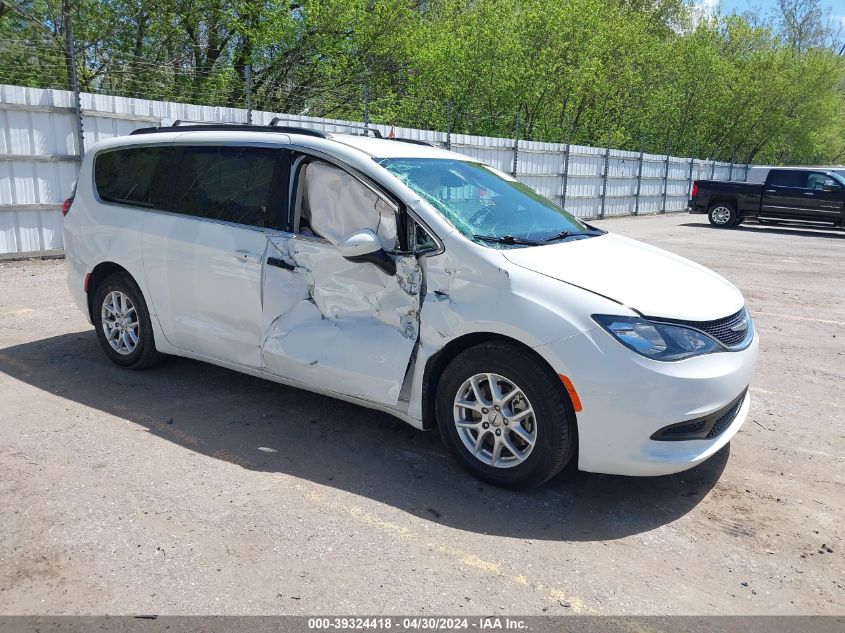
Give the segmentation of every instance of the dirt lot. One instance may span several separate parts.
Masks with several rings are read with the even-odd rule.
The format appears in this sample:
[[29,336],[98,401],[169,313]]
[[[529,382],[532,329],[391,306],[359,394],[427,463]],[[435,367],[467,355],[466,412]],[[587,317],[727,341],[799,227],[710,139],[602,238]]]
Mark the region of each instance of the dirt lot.
[[751,225],[737,230],[713,230],[698,216],[677,215],[602,222],[603,227],[662,246],[721,272],[744,291],[763,345],[750,417],[730,446],[698,469],[670,477],[637,479],[568,472],[537,491],[514,494],[477,483],[447,458],[435,433],[421,433],[385,415],[193,361],[173,359],[155,370],[136,373],[114,368],[99,349],[95,335],[66,292],[63,261],[0,262],[0,612],[8,614],[192,613],[251,614],[265,613],[614,614],[845,614],[845,232]]

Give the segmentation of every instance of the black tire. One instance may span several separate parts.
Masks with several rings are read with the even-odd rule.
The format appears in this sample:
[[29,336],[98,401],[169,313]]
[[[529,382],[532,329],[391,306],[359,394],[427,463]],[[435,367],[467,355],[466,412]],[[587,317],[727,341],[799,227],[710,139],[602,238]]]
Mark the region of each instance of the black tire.
[[737,224],[738,220],[738,216],[736,208],[732,203],[726,202],[716,202],[709,207],[708,212],[708,219],[711,225],[723,228],[731,227]]
[[[104,351],[111,361],[122,367],[133,369],[145,369],[159,363],[164,356],[156,350],[153,331],[147,307],[142,293],[133,278],[127,272],[116,272],[105,278],[94,291],[92,318],[99,341]],[[111,292],[121,292],[130,300],[137,318],[137,344],[130,353],[117,352],[108,341],[103,324],[103,304]]]
[[[542,360],[529,350],[507,342],[488,342],[470,348],[453,359],[442,374],[437,386],[435,409],[439,431],[449,451],[459,464],[477,477],[494,485],[515,489],[538,486],[558,474],[571,460],[576,451],[577,441],[577,428],[573,406],[559,378]],[[487,373],[497,374],[517,385],[524,394],[534,411],[532,427],[536,435],[533,447],[522,462],[507,468],[497,467],[484,463],[463,443],[454,419],[454,403],[459,391],[472,376]],[[494,440],[489,433],[495,430],[504,430],[511,443],[515,441],[515,432],[501,427],[494,429],[490,426],[485,444]],[[515,454],[508,452],[508,459]]]

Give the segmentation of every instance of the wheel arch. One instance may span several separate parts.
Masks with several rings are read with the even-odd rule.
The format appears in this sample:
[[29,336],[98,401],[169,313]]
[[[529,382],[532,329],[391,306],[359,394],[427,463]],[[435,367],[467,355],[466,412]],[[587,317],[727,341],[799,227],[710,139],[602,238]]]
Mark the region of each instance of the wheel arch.
[[724,204],[726,203],[732,205],[737,213],[739,208],[737,196],[732,195],[728,194],[718,194],[720,195],[713,196],[708,202],[707,208],[708,212],[715,206],[718,204]]
[[[439,379],[448,364],[464,351],[479,344],[490,342],[505,342],[516,346],[532,355],[556,377],[557,373],[545,358],[535,350],[521,341],[509,336],[492,332],[472,332],[457,337],[449,342],[428,359],[423,373],[422,392],[423,429],[430,430],[436,428],[435,405]],[[558,380],[559,387],[570,407],[570,413],[577,422],[575,410],[572,404],[571,398],[562,381]]]
[[126,268],[112,261],[105,261],[96,265],[87,278],[85,286],[86,298],[89,317],[93,320],[93,303],[97,288],[107,277],[117,272],[123,272],[130,276],[138,286],[138,282]]

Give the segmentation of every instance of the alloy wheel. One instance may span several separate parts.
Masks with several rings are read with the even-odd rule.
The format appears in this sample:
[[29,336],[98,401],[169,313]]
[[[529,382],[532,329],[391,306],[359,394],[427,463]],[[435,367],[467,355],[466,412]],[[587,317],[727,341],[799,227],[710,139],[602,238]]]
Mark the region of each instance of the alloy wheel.
[[119,291],[111,291],[106,296],[101,307],[101,318],[103,330],[107,341],[113,350],[122,355],[128,355],[135,351],[139,343],[140,331],[139,319],[134,305],[127,295]]
[[731,211],[728,207],[722,206],[718,206],[711,210],[711,216],[715,224],[720,224],[720,225],[729,223],[731,216]]
[[522,389],[506,377],[492,373],[474,374],[465,381],[457,392],[453,405],[454,422],[461,440],[468,451],[484,464],[498,468],[510,468],[523,463],[531,453],[537,441],[537,423],[533,408]]

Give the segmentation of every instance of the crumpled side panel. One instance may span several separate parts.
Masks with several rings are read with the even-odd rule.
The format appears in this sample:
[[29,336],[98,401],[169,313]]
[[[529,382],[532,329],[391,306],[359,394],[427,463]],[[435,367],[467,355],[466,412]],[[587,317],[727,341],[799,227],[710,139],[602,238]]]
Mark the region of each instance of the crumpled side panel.
[[264,313],[267,327],[262,350],[264,363],[268,370],[290,379],[301,381],[309,385],[390,405],[397,403],[407,367],[419,333],[419,294],[421,274],[414,258],[404,257],[397,260],[397,276],[389,276],[372,264],[350,262],[340,256],[332,245],[323,242],[284,237],[271,237],[269,250],[295,270],[268,267],[266,272]]

